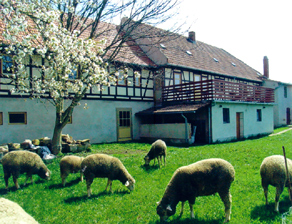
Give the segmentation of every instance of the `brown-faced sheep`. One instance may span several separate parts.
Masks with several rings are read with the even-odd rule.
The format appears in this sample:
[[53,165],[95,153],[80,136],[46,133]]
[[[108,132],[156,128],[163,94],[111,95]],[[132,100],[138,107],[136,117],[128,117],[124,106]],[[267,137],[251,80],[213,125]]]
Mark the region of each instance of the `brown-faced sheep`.
[[50,175],[51,173],[44,163],[40,157],[40,156],[35,153],[24,150],[20,151],[13,151],[8,153],[2,158],[2,162],[4,174],[4,178],[6,185],[6,189],[8,189],[8,180],[12,174],[13,180],[17,189],[19,188],[19,185],[17,179],[18,178],[20,174],[26,173],[26,179],[24,184],[25,186],[28,179],[29,178],[30,178],[32,183],[33,183],[32,174],[36,174],[42,178],[47,180],[50,179]]
[[190,165],[181,167],[176,170],[167,186],[164,194],[160,202],[158,202],[157,213],[160,217],[161,221],[166,221],[170,215],[171,216],[175,214],[177,205],[181,200],[182,204],[180,216],[183,214],[183,208],[185,201],[189,202],[191,217],[194,218],[193,206],[195,202],[196,197],[201,196],[206,196],[214,194],[218,192],[220,197],[224,204],[225,208],[225,223],[230,220],[232,198],[229,190],[235,176],[235,170],[231,164],[223,159],[214,158],[212,159],[207,159],[199,161]]
[[[284,189],[284,187],[289,187],[288,184],[284,157],[280,155],[274,155],[272,156],[266,157],[263,161],[260,167],[260,171],[262,186],[264,190],[264,193],[267,206],[268,204],[268,186],[271,185],[275,187],[276,187],[275,206],[275,211],[279,212],[279,200],[280,196]],[[291,160],[287,158],[287,163],[289,175],[290,180],[291,180],[292,174],[292,162]]]
[[82,157],[71,155],[70,155],[62,158],[60,162],[60,174],[62,181],[62,185],[65,186],[67,176],[71,173],[75,173],[80,172],[80,177],[81,183],[83,180],[83,174],[81,170],[81,164],[84,158]]
[[88,156],[82,161],[81,168],[83,173],[86,180],[88,197],[90,197],[92,192],[90,187],[93,181],[93,179],[97,177],[102,178],[108,178],[108,182],[105,191],[110,185],[110,191],[112,192],[112,180],[118,180],[127,187],[130,191],[134,190],[134,186],[135,182],[134,178],[130,175],[125,167],[119,159],[108,155],[102,154],[94,154]]
[[150,161],[154,159],[154,165],[155,163],[155,158],[157,158],[158,164],[160,168],[160,161],[162,164],[162,155],[164,158],[164,164],[165,166],[166,158],[166,153],[167,147],[164,141],[159,139],[160,140],[156,140],[151,146],[151,148],[147,155],[144,157],[145,163],[145,165],[149,165]]

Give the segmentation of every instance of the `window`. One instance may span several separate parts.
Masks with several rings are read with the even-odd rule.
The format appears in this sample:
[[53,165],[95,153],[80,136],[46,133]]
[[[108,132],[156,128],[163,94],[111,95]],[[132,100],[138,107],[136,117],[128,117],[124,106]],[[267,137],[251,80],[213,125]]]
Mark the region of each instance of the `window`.
[[262,121],[262,113],[261,109],[257,109],[257,121],[260,121],[258,122]]
[[6,73],[10,73],[10,75],[13,71],[13,64],[14,66],[13,62],[12,57],[11,57],[7,55],[1,55],[1,61],[0,59],[1,69],[1,74]]
[[127,77],[126,79],[127,75],[125,74],[124,76],[124,70],[120,69],[118,70],[119,74],[118,79],[120,80],[117,81],[117,85],[119,85],[126,86],[127,84]]
[[25,112],[9,112],[8,115],[9,120],[9,124],[27,124],[27,113]]
[[284,98],[287,98],[287,86],[285,86],[284,89]]
[[174,73],[174,85],[178,85],[182,83],[181,77],[181,73]]
[[223,108],[223,123],[230,123],[230,115],[229,108]]
[[[135,83],[134,84],[135,86],[140,87],[141,85],[141,74],[141,70],[135,70],[134,73],[134,78],[133,78]],[[136,72],[138,72],[140,75],[140,76],[136,76],[135,73]]]
[[119,111],[119,126],[122,127],[129,127],[130,125],[131,118],[130,115],[130,111]]
[[0,112],[0,125],[3,125],[3,114],[4,113]]

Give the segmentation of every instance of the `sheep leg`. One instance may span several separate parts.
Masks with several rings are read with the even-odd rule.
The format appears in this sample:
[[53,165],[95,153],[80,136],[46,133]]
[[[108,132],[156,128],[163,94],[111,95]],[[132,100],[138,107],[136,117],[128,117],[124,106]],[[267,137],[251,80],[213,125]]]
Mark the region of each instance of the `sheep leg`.
[[265,199],[266,201],[266,205],[268,205],[268,184],[266,183],[262,180],[262,185],[264,192]]
[[11,175],[11,173],[8,173],[4,172],[4,177],[6,189],[8,189],[8,181]]
[[86,179],[87,191],[88,197],[90,197],[92,193],[91,188],[92,187],[90,187],[93,181],[93,179],[86,178],[88,179]]
[[194,219],[195,218],[194,214],[193,207],[194,204],[193,204],[189,202],[190,211],[191,215],[191,218]]
[[163,158],[164,156],[164,167],[166,164],[166,158],[164,154]]
[[158,155],[157,159],[159,168],[160,168],[160,157]]
[[220,197],[224,204],[225,208],[225,219],[224,223],[229,222],[230,220],[231,209],[232,201],[232,197],[229,191],[226,193],[227,192],[221,193],[219,193]]
[[276,191],[275,204],[275,211],[278,212],[279,212],[279,200],[280,196],[284,189],[284,185],[279,185],[281,186],[276,187]]
[[83,182],[83,173],[84,172],[80,171],[80,181]]
[[15,185],[18,190],[20,187],[18,183],[17,177],[15,176],[13,176],[13,180]]
[[112,182],[109,178],[107,184],[105,191],[107,191],[108,186],[110,186],[110,191],[112,194]]
[[181,205],[181,209],[179,217],[180,216],[181,217],[183,213],[184,205],[185,202],[182,202]]

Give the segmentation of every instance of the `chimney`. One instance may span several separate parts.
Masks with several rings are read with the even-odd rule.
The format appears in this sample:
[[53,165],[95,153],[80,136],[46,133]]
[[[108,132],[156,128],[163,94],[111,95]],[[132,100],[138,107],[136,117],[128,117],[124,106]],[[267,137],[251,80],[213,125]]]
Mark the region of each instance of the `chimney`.
[[189,34],[188,41],[192,43],[196,43],[196,39],[195,32],[194,31],[190,31]]
[[263,60],[264,74],[263,73],[264,77],[269,78],[269,60],[267,56],[264,56]]

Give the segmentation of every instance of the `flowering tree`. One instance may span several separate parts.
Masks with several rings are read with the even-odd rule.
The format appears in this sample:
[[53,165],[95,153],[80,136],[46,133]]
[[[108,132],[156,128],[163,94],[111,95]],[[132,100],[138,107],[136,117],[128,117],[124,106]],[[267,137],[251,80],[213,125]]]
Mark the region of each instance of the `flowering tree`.
[[[94,86],[101,88],[105,86],[115,85],[118,79],[126,75],[126,70],[112,73],[108,72],[108,65],[123,45],[135,25],[127,33],[123,28],[123,38],[118,31],[117,37],[113,39],[112,43],[105,45],[106,41],[97,37],[101,34],[98,30],[98,24],[104,14],[121,12],[131,5],[131,1],[125,5],[120,5],[117,9],[115,4],[108,4],[112,1],[91,1],[35,0],[0,0],[0,19],[5,26],[2,34],[3,40],[2,46],[0,50],[6,54],[11,55],[15,64],[9,68],[12,72],[5,77],[11,80],[10,84],[15,87],[10,91],[22,94],[29,94],[33,98],[41,98],[49,93],[49,101],[55,106],[56,112],[55,126],[52,141],[52,153],[56,154],[60,152],[61,148],[61,138],[62,130],[68,122],[75,108],[88,90]],[[26,67],[29,63],[35,65],[39,72],[31,75]],[[141,11],[142,18],[150,18],[151,13],[144,13]],[[86,29],[90,29],[90,35],[84,37],[82,35]],[[65,108],[64,103],[65,98],[70,100],[69,106]],[[136,1],[132,0],[132,9],[136,7]],[[140,19],[137,24],[141,23],[144,19]],[[74,79],[71,79],[72,74],[75,74]],[[109,7],[109,11],[105,11],[106,7]],[[132,10],[131,15],[136,15]],[[157,7],[157,5],[152,5],[152,7]],[[110,56],[107,52],[111,52]]]

